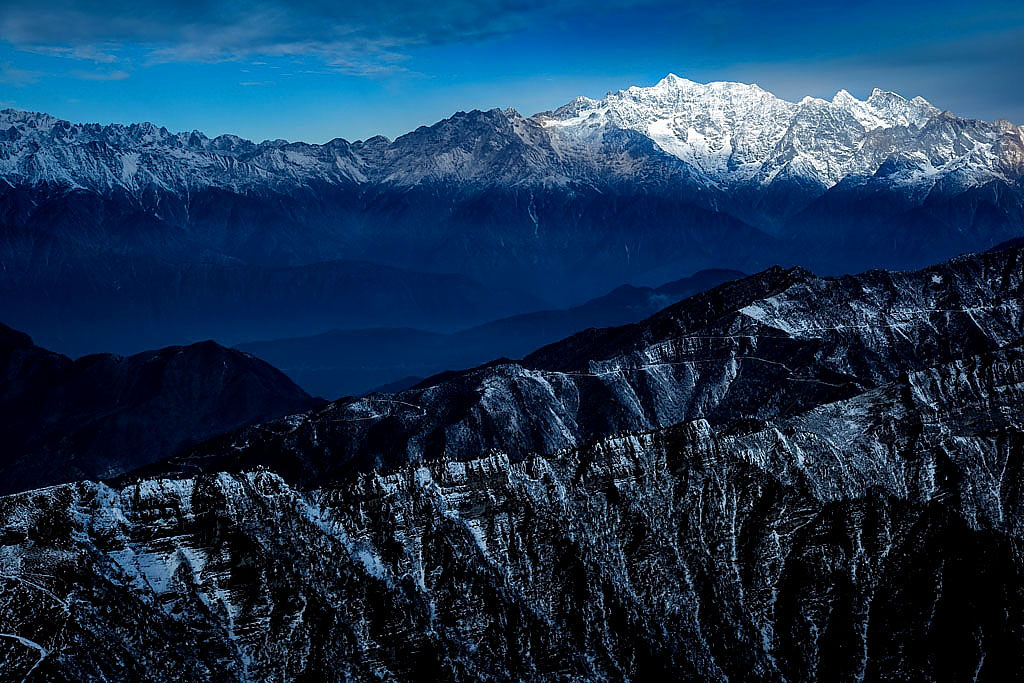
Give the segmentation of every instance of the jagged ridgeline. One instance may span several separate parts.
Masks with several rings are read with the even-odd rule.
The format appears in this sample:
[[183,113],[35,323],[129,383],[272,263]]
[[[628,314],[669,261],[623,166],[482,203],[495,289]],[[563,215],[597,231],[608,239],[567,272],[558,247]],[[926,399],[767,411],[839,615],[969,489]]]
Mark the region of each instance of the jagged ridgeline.
[[842,91],[829,101],[812,97],[789,103],[754,85],[731,83],[700,84],[670,75],[651,88],[629,88],[598,100],[579,98],[556,110],[525,117],[512,110],[465,111],[392,140],[332,141],[322,145],[173,132],[150,124],[98,126],[5,109],[0,117],[0,319],[60,353],[130,352],[213,337],[227,344],[319,333],[335,327],[409,326],[454,329],[552,305],[563,308],[626,284],[656,285],[708,267],[756,272],[774,264],[801,265],[830,275],[876,267],[919,267],[1024,235],[1024,140],[1020,127],[1007,121],[983,122],[941,111],[924,100],[876,90],[862,101]]
[[207,442],[185,456],[107,484],[80,482],[0,498],[0,643],[3,669],[15,679],[314,680],[426,679],[447,680],[1012,680],[1024,676],[1024,562],[1019,549],[1024,532],[1024,248],[1017,247],[910,272],[875,271],[834,280],[778,267],[691,297],[638,324],[581,333],[524,358],[433,378],[408,391],[334,403]]

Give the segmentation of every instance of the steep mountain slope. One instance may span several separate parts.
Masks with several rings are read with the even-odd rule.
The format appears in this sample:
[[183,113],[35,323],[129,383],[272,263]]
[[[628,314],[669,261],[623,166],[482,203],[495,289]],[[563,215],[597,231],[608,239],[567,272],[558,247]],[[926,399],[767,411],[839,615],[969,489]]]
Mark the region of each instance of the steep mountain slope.
[[88,356],[75,361],[36,346],[28,336],[0,325],[0,434],[4,434],[0,466],[0,494],[83,478],[108,477],[167,457],[212,436],[254,422],[310,408],[317,403],[278,371],[255,358],[208,342],[186,347],[173,347],[126,358],[108,355]]
[[423,378],[446,370],[468,368],[498,357],[518,358],[542,346],[588,328],[616,326],[640,320],[670,304],[725,281],[744,276],[738,271],[708,270],[655,288],[623,286],[606,295],[569,309],[536,311],[500,319],[454,333],[444,334],[409,328],[386,328],[355,330],[335,330],[312,336],[241,344],[236,347],[263,359],[280,369],[306,390],[315,395],[333,397],[364,394],[383,385],[405,378],[405,388],[415,385]]
[[317,411],[212,441],[174,463],[183,473],[198,467],[213,471],[265,464],[305,487],[344,478],[352,472],[439,458],[470,459],[496,448],[514,458],[575,447],[610,434],[647,430],[703,417],[716,426],[737,418],[780,419],[819,404],[847,398],[933,365],[996,350],[1024,335],[1024,249],[1016,248],[964,258],[916,272],[873,271],[853,277],[826,280],[801,269],[771,269],[712,289],[685,300],[640,323],[617,328],[589,330],[529,354],[521,362],[500,361],[469,371],[438,376],[407,392],[336,401]]
[[[715,210],[713,201],[670,178],[656,187],[629,173],[616,189],[601,181],[582,178],[571,187],[545,182],[484,183],[445,176],[401,186],[385,180],[357,184],[269,185],[237,190],[213,187],[174,191],[151,185],[148,191],[72,189],[62,185],[0,184],[0,255],[12,275],[31,280],[97,263],[99,272],[114,269],[107,265],[114,258],[147,259],[173,264],[228,263],[276,267],[304,265],[329,260],[366,261],[401,269],[465,275],[496,290],[511,285],[545,299],[556,292],[559,305],[570,305],[602,293],[623,282],[654,284],[703,268],[744,266],[778,250],[772,238],[737,218]],[[472,145],[505,120],[500,111],[454,117],[460,141]],[[623,132],[635,139],[623,153],[629,156],[653,155],[669,167],[680,164],[637,133]],[[409,150],[407,164],[417,172],[432,165]],[[456,144],[440,125],[422,134]],[[611,159],[597,159],[595,169],[603,172]],[[434,140],[418,140],[417,145],[430,150]]]
[[[847,680],[998,681],[1020,677],[1024,614],[1021,501],[1024,443],[1024,249],[1017,247],[909,273],[874,272],[828,281],[805,271],[774,269],[691,298],[640,324],[585,333],[541,350],[518,365],[497,365],[434,381],[418,391],[369,401],[339,404],[204,445],[177,476],[130,477],[111,486],[86,482],[0,498],[1,647],[5,671],[44,678],[137,677],[164,680],[432,677],[449,680]],[[451,436],[477,429],[480,437],[408,455],[393,441],[389,464],[322,486],[359,445],[427,420],[444,411]],[[588,417],[540,439],[538,427],[571,410]],[[232,463],[246,474],[220,472]],[[279,473],[252,468],[263,461]]]

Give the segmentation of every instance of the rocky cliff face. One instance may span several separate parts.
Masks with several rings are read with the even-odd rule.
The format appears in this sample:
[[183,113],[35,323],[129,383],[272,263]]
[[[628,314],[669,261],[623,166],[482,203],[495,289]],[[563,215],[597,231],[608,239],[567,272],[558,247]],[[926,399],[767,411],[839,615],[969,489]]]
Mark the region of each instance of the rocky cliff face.
[[929,369],[869,393],[785,420],[716,430],[703,419],[655,432],[602,439],[583,448],[513,461],[502,452],[460,463],[446,459],[363,476],[342,486],[300,493],[269,472],[148,480],[115,489],[95,484],[70,485],[3,499],[3,628],[22,639],[6,643],[6,670],[69,678],[140,676],[150,678],[254,680],[431,676],[456,680],[566,678],[645,680],[654,675],[722,680],[1003,680],[1019,671],[1024,597],[1020,591],[1020,466],[1024,357],[1010,350]]
[[1021,348],[1023,251],[1017,248],[908,273],[874,273],[828,281],[802,271],[773,270],[689,299],[640,324],[585,334],[541,350],[519,365],[501,364],[431,381],[411,392],[330,406],[205,445],[191,457],[118,482],[71,484],[0,498],[0,657],[14,677],[260,680],[408,678],[648,680],[652,677],[728,680],[1004,680],[1024,675],[1018,654],[1024,643],[1021,464],[1024,453],[1024,353]]

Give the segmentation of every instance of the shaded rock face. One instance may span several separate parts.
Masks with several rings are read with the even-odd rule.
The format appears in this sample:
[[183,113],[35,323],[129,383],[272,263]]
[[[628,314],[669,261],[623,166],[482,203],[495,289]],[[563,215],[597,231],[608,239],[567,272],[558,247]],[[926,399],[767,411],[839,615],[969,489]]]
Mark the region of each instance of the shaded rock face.
[[215,435],[255,422],[310,408],[318,403],[274,368],[251,356],[207,342],[185,347],[173,347],[129,357],[106,355],[87,356],[74,361],[34,345],[28,336],[0,325],[0,430],[4,440],[0,462],[0,494],[85,478],[108,477],[166,458]]
[[438,376],[407,392],[336,401],[299,419],[241,430],[238,434],[214,441],[170,464],[187,473],[195,467],[216,470],[264,464],[303,486],[312,486],[360,471],[439,457],[468,460],[496,448],[515,457],[576,447],[609,434],[649,430],[701,417],[718,426],[739,418],[780,419],[823,403],[847,398],[934,364],[998,349],[1024,335],[1024,250],[1016,248],[979,256],[966,257],[920,271],[897,273],[875,271],[853,277],[822,279],[802,270],[774,269],[715,288],[685,300],[638,324],[584,332],[534,352],[520,362],[499,361],[468,372]]
[[0,627],[25,640],[3,642],[4,670],[43,678],[113,678],[257,680],[403,678],[649,680],[651,676],[721,680],[1002,680],[1022,675],[1024,596],[1021,587],[1021,452],[1024,422],[1024,356],[1017,348],[930,367],[850,399],[820,406],[788,419],[719,429],[700,419],[659,431],[605,438],[582,448],[514,460],[499,452],[462,462],[443,459],[360,476],[340,486],[301,492],[268,471],[148,480],[117,488],[87,482],[0,498],[2,521]]
[[1024,561],[1020,551],[1024,524],[1024,353],[1021,310],[1024,249],[1017,247],[912,272],[823,279],[801,270],[775,269],[698,294],[636,325],[584,333],[540,350],[523,360],[435,378],[410,391],[333,404],[207,442],[185,456],[117,480],[70,484],[0,497],[0,665],[19,679],[286,680],[428,678],[447,680],[1010,680],[1024,676]]

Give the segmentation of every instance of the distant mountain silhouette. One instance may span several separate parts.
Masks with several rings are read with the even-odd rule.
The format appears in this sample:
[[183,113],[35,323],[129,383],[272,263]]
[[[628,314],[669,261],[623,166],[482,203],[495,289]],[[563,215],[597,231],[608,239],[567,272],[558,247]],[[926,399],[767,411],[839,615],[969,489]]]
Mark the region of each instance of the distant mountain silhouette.
[[330,398],[367,393],[374,390],[395,391],[415,385],[425,377],[446,370],[468,368],[498,357],[518,358],[544,345],[589,328],[615,326],[638,321],[675,302],[728,280],[744,277],[742,272],[727,270],[706,270],[656,288],[622,286],[606,295],[568,309],[539,311],[500,319],[454,333],[442,334],[411,328],[385,328],[354,330],[334,330],[313,336],[240,344],[236,348],[260,357],[283,371],[310,393]]

